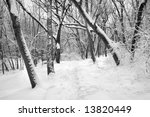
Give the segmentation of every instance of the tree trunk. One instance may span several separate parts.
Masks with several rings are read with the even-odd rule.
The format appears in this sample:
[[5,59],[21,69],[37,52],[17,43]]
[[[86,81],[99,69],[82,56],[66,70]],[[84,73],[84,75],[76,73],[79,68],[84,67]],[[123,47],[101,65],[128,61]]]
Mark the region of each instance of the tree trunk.
[[80,35],[78,29],[76,29],[77,34],[76,37],[77,44],[79,48],[82,60],[83,59],[85,58],[84,52],[84,49],[80,39]]
[[[3,52],[2,45],[0,41],[0,56],[2,65],[2,69],[3,75],[5,73],[4,69],[4,65],[3,62],[4,64]],[[1,35],[1,34],[0,33],[0,35]]]
[[22,56],[25,63],[25,64],[29,77],[32,88],[34,88],[38,83],[38,78],[34,68],[34,65],[32,60],[31,55],[25,41],[24,36],[21,30],[21,26],[19,21],[17,8],[16,5],[16,1],[14,0],[6,0],[8,7],[8,8],[12,22],[14,31],[16,38],[18,46]]
[[126,43],[125,34],[124,28],[125,30],[124,23],[124,17],[123,12],[124,14],[123,10],[124,11],[123,7],[124,1],[120,1],[121,6],[121,10],[120,19],[121,27],[122,33],[121,31],[122,35],[121,33],[122,37],[122,42],[125,44]]
[[5,62],[3,62],[3,66],[5,67],[6,71],[10,71],[9,70]]
[[137,39],[140,37],[136,34],[138,34],[140,28],[139,27],[141,24],[142,20],[142,16],[145,5],[146,7],[147,0],[144,0],[143,4],[142,2],[138,10],[137,19],[135,26],[135,28],[133,36],[131,49],[132,55],[132,59],[134,56],[136,45]]
[[[62,5],[61,8],[62,6],[61,13],[59,10],[58,0],[55,0],[56,11],[57,17],[59,21],[57,34],[56,41],[56,54],[55,52],[56,56],[56,62],[59,63],[60,63],[60,56],[61,58],[60,51],[60,43],[61,45],[60,40],[62,26],[64,24],[62,24],[68,9],[69,9],[70,5],[69,4],[66,6],[65,7],[66,1],[67,0],[62,1]],[[60,13],[61,14],[59,17],[59,11]]]
[[99,38],[97,45],[95,56],[96,54],[99,58],[100,54],[100,40]]
[[107,56],[107,49],[105,45],[104,46],[104,54],[106,58]]
[[13,71],[13,69],[10,59],[8,57],[8,61],[11,68]]
[[7,66],[5,62],[6,62],[4,57],[5,55],[4,46],[3,45],[1,46],[2,50],[2,65],[4,70],[9,71],[9,68]]
[[54,53],[53,40],[52,25],[52,0],[48,0],[47,5],[47,28],[48,32],[47,36],[48,40],[47,38],[48,41],[47,48],[47,72],[48,76],[50,73],[54,73]]
[[2,0],[0,0],[0,57],[2,65],[2,71],[4,75],[3,61],[3,57],[2,44],[1,39],[2,41],[2,33],[3,19],[3,11],[2,4]]
[[19,69],[19,58],[17,56],[16,61],[16,68]]
[[93,41],[90,33],[87,27],[87,32],[89,41],[90,51],[91,57],[94,63],[96,62],[96,59],[94,54]]
[[[91,57],[94,63],[95,63],[96,59],[94,53],[94,47],[93,49],[94,45],[93,47],[93,42],[90,32],[87,22],[85,20],[86,24],[86,27],[88,36],[88,40],[90,51]],[[88,13],[89,11],[89,7],[88,0],[85,1],[86,12]]]
[[[16,52],[16,56],[17,66],[16,66],[18,70],[19,68],[19,61],[18,63],[19,59],[18,61],[19,57],[19,51],[17,46],[15,46]],[[12,62],[13,62],[13,61],[12,60]],[[14,63],[13,64],[14,66]]]
[[7,44],[10,57],[11,63],[10,61],[11,64],[10,65],[13,71],[14,70],[15,70],[14,62],[13,61],[11,51],[10,46],[8,40],[8,38],[6,32],[6,28],[4,26],[5,32],[6,42]]
[[0,57],[2,65],[2,69],[3,75],[5,73],[4,68],[4,67],[3,61],[4,63],[3,59],[4,61],[3,56],[3,52],[2,41],[1,41],[3,37],[2,33],[3,25],[3,11],[2,0],[0,0]]
[[116,8],[116,9],[118,13],[119,19],[121,26],[121,36],[120,36],[122,40],[119,41],[122,41],[125,45],[126,41],[125,36],[124,31],[125,33],[124,28],[125,28],[124,25],[124,13],[123,15],[124,11],[124,1],[121,0],[117,2],[121,3],[120,4],[120,12],[119,10],[119,6],[118,8],[117,4],[115,0],[112,0],[113,3]]
[[62,22],[61,22],[58,27],[58,29],[56,41],[56,62],[59,63],[60,63],[60,38],[61,34]]
[[71,0],[75,5],[78,9],[81,14],[88,24],[95,32],[97,34],[102,37],[102,39],[106,46],[111,52],[113,57],[116,64],[117,65],[121,64],[120,63],[120,61],[116,52],[114,52],[113,45],[110,43],[112,42],[106,34],[97,24],[98,23],[93,24],[91,19],[89,18],[87,17],[89,17],[87,13],[84,12],[84,11],[80,6],[76,0]]
[[86,56],[85,54],[86,60],[88,58],[89,46],[89,42],[86,49]]

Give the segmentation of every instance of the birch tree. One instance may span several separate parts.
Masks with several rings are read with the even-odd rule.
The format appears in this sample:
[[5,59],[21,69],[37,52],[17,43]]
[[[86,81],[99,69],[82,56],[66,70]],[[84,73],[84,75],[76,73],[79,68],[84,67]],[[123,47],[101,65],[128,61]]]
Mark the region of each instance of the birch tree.
[[39,82],[39,80],[34,68],[34,65],[32,60],[31,55],[25,41],[24,36],[22,32],[20,22],[18,17],[18,13],[16,5],[16,0],[6,0],[6,1],[10,15],[12,22],[13,27],[16,39],[19,49],[24,61],[28,74],[32,88],[34,88]]

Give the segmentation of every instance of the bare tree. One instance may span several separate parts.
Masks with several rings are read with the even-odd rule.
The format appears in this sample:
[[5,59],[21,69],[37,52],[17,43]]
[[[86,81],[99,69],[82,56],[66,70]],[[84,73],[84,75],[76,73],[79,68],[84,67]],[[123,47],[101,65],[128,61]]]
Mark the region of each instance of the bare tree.
[[123,33],[125,33],[124,29],[125,31],[124,20],[124,1],[120,0],[121,1],[117,0],[119,2],[120,6],[120,11],[119,8],[117,5],[116,1],[114,0],[112,0],[113,3],[117,11],[119,20],[121,25],[121,41],[124,43],[126,43],[125,34]]
[[48,40],[47,45],[47,72],[48,76],[50,73],[54,73],[54,46],[53,42],[54,44],[53,40],[52,36],[53,38],[52,25],[52,0],[48,0],[47,3],[47,28],[48,30],[47,39],[48,37],[47,42]]
[[[94,54],[94,43],[90,33],[89,27],[88,24],[86,23],[86,29],[87,29],[88,39],[89,40],[90,53],[91,53],[91,57],[94,63],[96,61],[95,54]],[[89,4],[88,4],[88,0],[85,1],[85,8],[86,8],[86,12],[89,13]],[[85,21],[85,22],[87,22]],[[92,4],[92,3],[91,4]],[[92,8],[91,8],[92,9]]]
[[56,8],[54,9],[56,9],[56,13],[55,14],[58,19],[59,22],[58,27],[56,38],[56,62],[59,63],[60,63],[60,42],[61,38],[60,40],[61,35],[61,31],[63,24],[64,19],[66,15],[68,8],[69,10],[70,4],[67,4],[66,6],[66,0],[62,1],[61,6],[61,12],[59,16],[59,13],[60,11],[58,7],[58,0],[55,0],[55,4]]
[[144,8],[146,5],[148,0],[144,0],[141,4],[138,10],[137,19],[136,17],[137,20],[136,21],[135,28],[133,36],[131,49],[132,55],[132,59],[134,56],[135,51],[137,40],[139,39],[139,35],[138,34],[142,20],[142,16],[144,9]]
[[19,49],[24,60],[26,67],[29,77],[32,88],[34,88],[39,82],[39,80],[35,71],[33,62],[31,56],[31,55],[25,41],[24,36],[22,32],[21,27],[18,16],[18,13],[16,5],[16,1],[14,0],[6,0],[6,1],[10,15],[12,22],[15,35]]
[[114,50],[113,46],[111,44],[112,41],[111,41],[103,30],[99,27],[95,21],[93,23],[92,19],[90,19],[88,15],[81,7],[76,0],[71,0],[75,5],[78,9],[81,14],[88,24],[95,32],[96,33],[101,37],[102,37],[102,39],[106,46],[112,53],[114,59],[116,63],[116,65],[119,65],[120,63],[120,61],[117,54]]

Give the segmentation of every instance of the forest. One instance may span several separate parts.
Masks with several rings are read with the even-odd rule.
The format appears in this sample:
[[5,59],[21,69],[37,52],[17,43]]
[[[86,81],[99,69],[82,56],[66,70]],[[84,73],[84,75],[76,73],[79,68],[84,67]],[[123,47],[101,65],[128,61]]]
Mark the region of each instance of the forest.
[[0,0],[0,99],[40,99],[44,100],[63,99],[67,100],[74,99],[150,99],[150,88],[149,84],[150,80],[150,0]]

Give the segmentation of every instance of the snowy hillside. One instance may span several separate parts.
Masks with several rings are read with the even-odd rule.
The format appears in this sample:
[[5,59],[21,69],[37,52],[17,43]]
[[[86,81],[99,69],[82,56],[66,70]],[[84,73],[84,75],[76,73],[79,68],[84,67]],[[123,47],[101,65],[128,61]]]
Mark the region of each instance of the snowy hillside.
[[51,75],[50,78],[47,78],[46,73],[46,65],[38,64],[36,70],[40,78],[41,84],[34,89],[31,89],[30,83],[27,75],[26,70],[20,71],[15,71],[8,73],[5,75],[0,74],[0,99],[6,99],[10,100],[11,99],[15,100],[22,99],[29,100],[33,99],[48,100],[76,100],[95,99],[99,100],[100,99],[128,99],[150,99],[150,79],[142,74],[141,70],[130,65],[126,66],[121,66],[117,67],[114,63],[113,59],[111,57],[105,58],[106,57],[97,58],[97,61],[94,65],[90,59],[86,60],[74,61],[65,61],[60,64],[55,64],[55,72],[57,73]]

